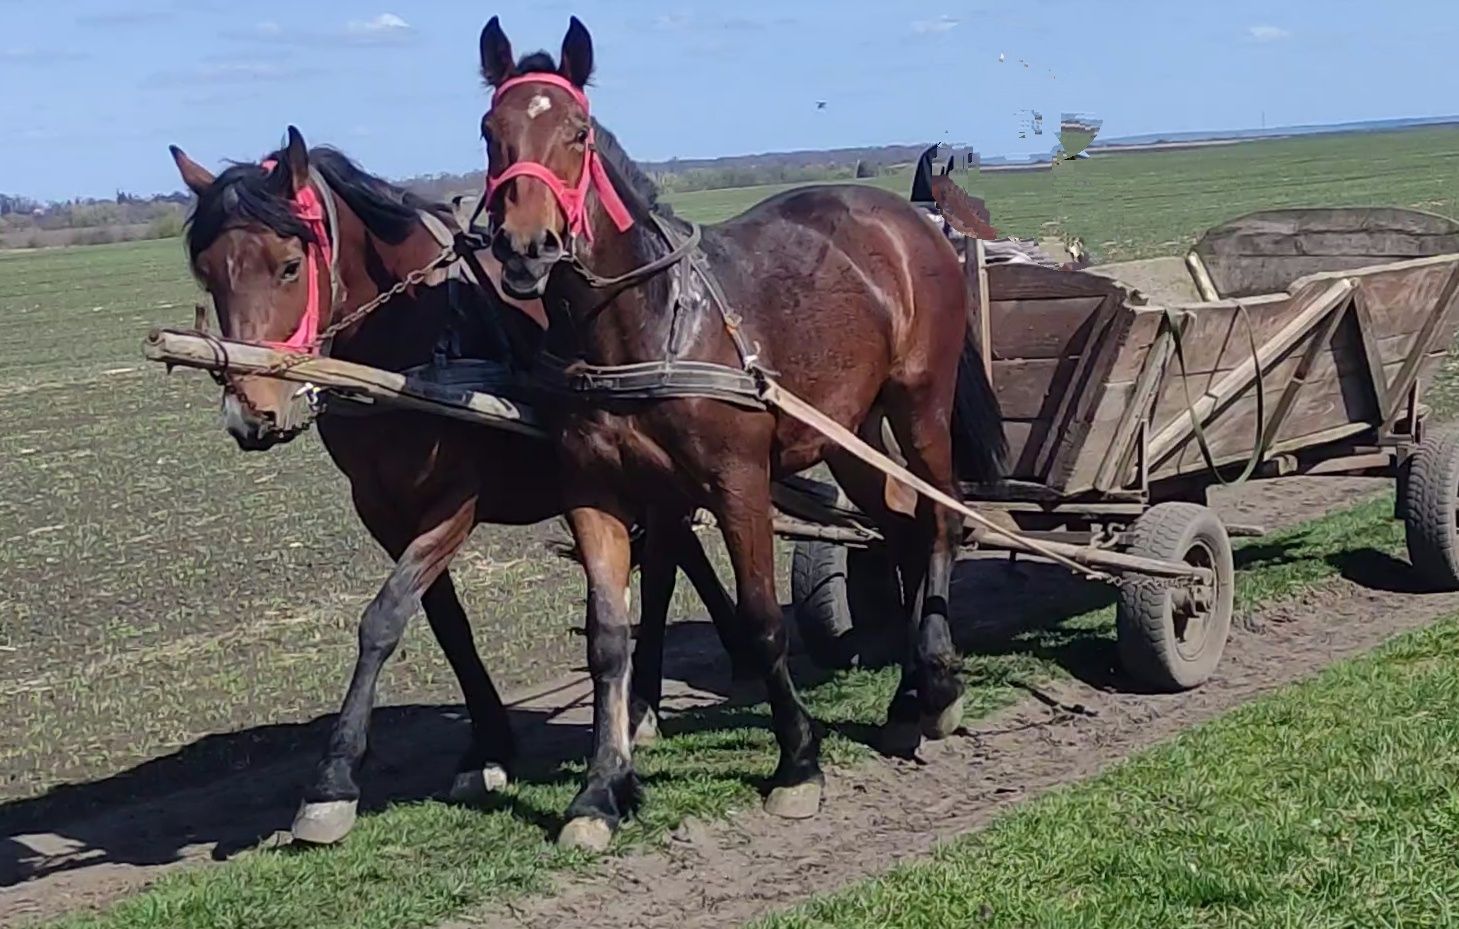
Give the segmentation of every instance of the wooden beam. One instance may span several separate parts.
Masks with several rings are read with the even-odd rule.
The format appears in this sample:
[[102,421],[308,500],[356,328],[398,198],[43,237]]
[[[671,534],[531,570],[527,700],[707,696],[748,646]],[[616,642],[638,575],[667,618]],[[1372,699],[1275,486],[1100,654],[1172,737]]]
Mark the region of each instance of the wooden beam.
[[1305,336],[1310,336],[1316,323],[1341,303],[1353,290],[1355,285],[1351,279],[1343,278],[1318,294],[1284,327],[1265,343],[1258,346],[1256,357],[1247,360],[1226,374],[1193,403],[1188,413],[1178,416],[1151,439],[1149,450],[1151,463],[1158,463],[1176,449],[1194,433],[1192,418],[1204,425],[1213,415],[1253,383],[1259,370],[1263,371],[1281,357]]
[[1193,250],[1187,253],[1186,262],[1198,291],[1206,302],[1218,301],[1220,296],[1200,256]]
[[[1341,312],[1332,312],[1319,328],[1309,342],[1292,375],[1285,386],[1262,431],[1262,448],[1271,449],[1281,428],[1297,397],[1303,387],[1314,363],[1344,317]],[[1381,375],[1381,363],[1379,369]]]
[[270,348],[174,330],[158,329],[147,335],[143,352],[148,359],[173,365],[246,375],[269,376],[296,383],[306,383],[369,398],[390,405],[436,414],[537,437],[546,437],[533,410],[504,398],[459,387],[443,386],[420,378],[326,357],[296,358]]
[[1448,320],[1459,304],[1459,261],[1452,256],[1448,256],[1454,263],[1454,268],[1433,310],[1427,317],[1399,371],[1388,388],[1391,408],[1383,411],[1383,419],[1380,432],[1387,431],[1399,414],[1402,400],[1406,398],[1417,377],[1419,368],[1424,358],[1432,348],[1432,343],[1442,323]]
[[[1156,340],[1148,351],[1134,390],[1113,435],[1110,446],[1096,473],[1093,485],[1096,490],[1107,491],[1119,484],[1123,490],[1122,478],[1135,452],[1135,445],[1141,422],[1147,418],[1163,381],[1166,368],[1173,353],[1175,335],[1162,323]],[[1189,321],[1190,314],[1183,314],[1182,325]]]
[[1385,419],[1390,407],[1383,358],[1377,342],[1376,331],[1364,291],[1361,286],[1354,291],[1352,303],[1353,315],[1360,334],[1360,346],[1365,358],[1379,415]]
[[986,264],[986,251],[983,239],[974,239],[974,251],[976,282],[980,310],[978,316],[978,335],[985,372],[990,386],[993,382],[993,374],[991,348],[991,317],[990,290]]

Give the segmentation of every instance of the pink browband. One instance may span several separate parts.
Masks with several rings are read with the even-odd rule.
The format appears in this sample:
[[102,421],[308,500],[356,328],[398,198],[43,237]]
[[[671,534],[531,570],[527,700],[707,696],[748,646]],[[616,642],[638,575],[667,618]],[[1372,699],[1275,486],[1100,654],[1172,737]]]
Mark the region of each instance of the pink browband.
[[[614,188],[595,147],[594,131],[590,120],[585,147],[583,168],[576,186],[571,188],[557,175],[543,164],[536,162],[519,162],[510,166],[495,177],[488,179],[485,201],[489,204],[503,184],[515,178],[531,177],[545,184],[553,194],[567,221],[570,234],[585,236],[591,243],[592,231],[586,216],[587,195],[590,190],[596,189],[601,204],[619,232],[626,232],[633,224],[633,218]],[[586,118],[589,114],[588,99],[581,89],[559,74],[531,72],[508,79],[496,88],[492,104],[494,108],[502,94],[516,86],[529,83],[547,84],[565,90],[582,109]]]
[[[292,211],[311,233],[313,243],[306,245],[307,303],[305,313],[294,333],[285,342],[263,341],[265,345],[286,351],[317,354],[319,349],[317,338],[322,315],[322,298],[319,266],[333,268],[333,258],[324,207],[319,194],[311,183],[299,190],[290,202]],[[272,172],[278,164],[272,160],[267,160],[260,165],[267,171]]]

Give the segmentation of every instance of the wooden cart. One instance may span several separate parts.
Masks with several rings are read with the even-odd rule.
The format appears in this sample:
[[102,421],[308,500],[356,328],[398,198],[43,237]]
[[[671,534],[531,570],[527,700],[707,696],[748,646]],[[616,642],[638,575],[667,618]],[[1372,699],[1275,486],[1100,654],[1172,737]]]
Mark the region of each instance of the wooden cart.
[[[1391,474],[1399,481],[1397,516],[1404,519],[1412,562],[1430,584],[1459,588],[1456,496],[1459,492],[1459,437],[1426,434],[1422,387],[1448,350],[1459,322],[1459,223],[1432,214],[1400,209],[1304,209],[1256,212],[1211,229],[1186,257],[1121,263],[1076,273],[1025,264],[983,266],[972,249],[967,265],[990,375],[1004,415],[1011,467],[1006,481],[963,489],[980,510],[999,510],[1026,536],[1212,568],[1216,589],[1168,590],[1146,585],[1123,586],[1118,603],[1119,652],[1126,670],[1149,685],[1173,689],[1196,686],[1212,673],[1224,648],[1232,614],[1232,555],[1227,529],[1206,505],[1206,490],[1224,479],[1333,474]],[[856,660],[860,635],[896,601],[894,576],[873,544],[857,550],[838,542],[805,539],[794,550],[793,594],[801,636],[817,660],[836,667]]]

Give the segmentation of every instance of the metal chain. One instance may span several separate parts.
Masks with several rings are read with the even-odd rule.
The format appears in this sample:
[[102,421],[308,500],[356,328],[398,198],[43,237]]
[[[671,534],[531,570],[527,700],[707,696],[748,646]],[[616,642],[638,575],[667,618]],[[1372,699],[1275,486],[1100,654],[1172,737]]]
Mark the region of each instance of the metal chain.
[[455,243],[445,247],[432,259],[424,265],[409,273],[389,288],[321,331],[305,348],[304,352],[292,353],[260,373],[260,376],[275,376],[314,358],[313,352],[335,335],[360,321],[409,288],[420,284],[433,272],[458,258]]

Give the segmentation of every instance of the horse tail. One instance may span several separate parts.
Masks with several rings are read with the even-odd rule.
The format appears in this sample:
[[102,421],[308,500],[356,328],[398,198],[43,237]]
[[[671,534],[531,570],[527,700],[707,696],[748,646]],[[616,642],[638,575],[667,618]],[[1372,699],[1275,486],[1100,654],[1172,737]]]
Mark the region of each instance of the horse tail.
[[976,332],[969,327],[958,367],[952,425],[954,469],[959,479],[975,483],[997,480],[1004,475],[1007,446],[1000,407],[983,365],[981,350]]

